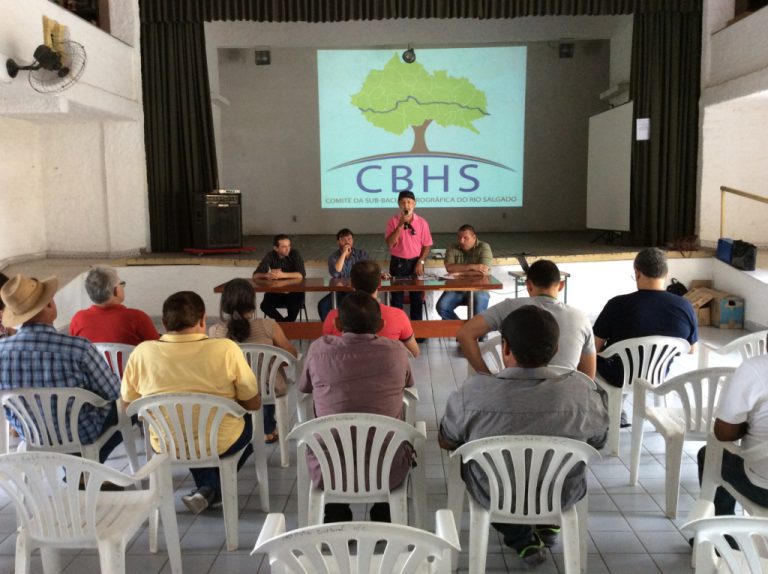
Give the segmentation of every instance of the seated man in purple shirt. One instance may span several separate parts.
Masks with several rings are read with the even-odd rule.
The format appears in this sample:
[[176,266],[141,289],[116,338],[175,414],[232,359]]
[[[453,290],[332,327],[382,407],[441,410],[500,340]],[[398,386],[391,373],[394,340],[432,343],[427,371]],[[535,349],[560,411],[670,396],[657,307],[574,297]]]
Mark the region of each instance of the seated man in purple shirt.
[[[402,344],[394,340],[378,337],[375,333],[383,326],[379,305],[369,294],[357,291],[347,295],[340,308],[336,326],[343,332],[341,337],[326,335],[313,342],[307,353],[303,372],[297,385],[300,391],[314,394],[314,406],[316,417],[345,413],[369,413],[402,418],[404,388],[412,386],[413,382],[407,351]],[[393,462],[390,475],[390,488],[396,488],[404,481],[412,462],[412,449],[405,443]],[[349,504],[326,504],[324,523],[353,520]],[[370,509],[371,520],[390,522],[389,504],[376,502]],[[307,462],[312,480],[317,488],[322,488],[320,465],[310,452]]]

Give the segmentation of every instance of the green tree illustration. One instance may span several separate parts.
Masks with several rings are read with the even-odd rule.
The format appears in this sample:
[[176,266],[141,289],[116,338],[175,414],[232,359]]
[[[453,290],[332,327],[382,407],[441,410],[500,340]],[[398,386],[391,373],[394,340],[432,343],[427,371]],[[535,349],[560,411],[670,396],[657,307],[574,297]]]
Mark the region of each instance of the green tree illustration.
[[429,152],[425,137],[426,130],[433,121],[442,127],[457,126],[479,133],[472,123],[486,115],[486,94],[477,88],[466,78],[451,77],[444,71],[436,71],[430,75],[420,63],[405,64],[396,53],[381,70],[372,70],[366,78],[360,91],[351,97],[351,103],[361,111],[366,119],[374,125],[400,136],[409,126],[414,130],[414,140],[410,153],[417,154]]

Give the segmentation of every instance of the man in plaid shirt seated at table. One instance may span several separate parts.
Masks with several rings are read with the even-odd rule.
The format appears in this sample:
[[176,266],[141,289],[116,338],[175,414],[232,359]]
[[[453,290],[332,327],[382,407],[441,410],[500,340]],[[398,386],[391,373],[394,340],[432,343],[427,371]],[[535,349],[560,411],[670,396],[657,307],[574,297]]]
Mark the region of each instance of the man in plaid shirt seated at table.
[[[42,281],[17,274],[1,288],[0,295],[6,306],[2,319],[6,326],[20,326],[16,335],[0,340],[0,390],[5,391],[24,388],[47,387],[78,387],[90,391],[103,398],[114,401],[119,395],[120,382],[94,346],[85,339],[60,333],[52,326],[58,314],[54,298],[58,284],[56,276]],[[82,444],[91,444],[118,421],[115,402],[105,408],[95,408],[85,404],[79,416],[78,432]],[[121,433],[114,433],[112,437],[100,450],[99,461],[104,462],[112,451],[122,440]],[[23,439],[23,428],[16,418],[6,409],[6,418]]]

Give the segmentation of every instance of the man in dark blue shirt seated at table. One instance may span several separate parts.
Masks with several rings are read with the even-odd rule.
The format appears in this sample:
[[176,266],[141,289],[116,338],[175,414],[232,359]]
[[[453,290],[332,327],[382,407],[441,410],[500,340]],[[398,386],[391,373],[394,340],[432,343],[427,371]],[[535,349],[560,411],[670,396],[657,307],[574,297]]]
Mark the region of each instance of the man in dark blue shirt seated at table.
[[[253,279],[269,280],[304,279],[306,275],[304,261],[298,250],[292,249],[291,238],[284,234],[277,234],[273,240],[273,250],[266,254],[252,275]],[[295,321],[304,303],[305,295],[302,291],[295,293],[265,293],[260,308],[265,315],[279,322],[291,322]],[[287,312],[285,317],[276,308],[286,308]]]
[[[368,260],[369,257],[366,251],[354,247],[354,236],[351,230],[347,228],[343,228],[337,232],[336,237],[338,244],[338,248],[328,256],[328,267],[329,273],[332,278],[349,278],[352,268],[357,262]],[[332,294],[330,292],[318,302],[318,313],[321,321],[325,321],[326,318],[333,306]],[[337,292],[337,306],[340,305],[345,295],[343,292]]]

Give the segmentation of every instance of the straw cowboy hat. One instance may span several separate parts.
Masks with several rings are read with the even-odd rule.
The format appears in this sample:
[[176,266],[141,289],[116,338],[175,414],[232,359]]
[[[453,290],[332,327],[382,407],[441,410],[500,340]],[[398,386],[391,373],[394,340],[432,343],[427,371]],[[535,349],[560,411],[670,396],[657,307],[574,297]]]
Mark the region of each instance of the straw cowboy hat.
[[58,284],[58,277],[51,277],[41,281],[18,274],[4,285],[0,291],[0,295],[5,303],[6,307],[3,313],[3,324],[10,327],[21,325],[39,313],[53,298],[57,290]]

